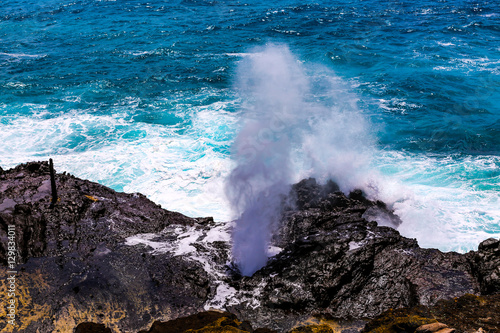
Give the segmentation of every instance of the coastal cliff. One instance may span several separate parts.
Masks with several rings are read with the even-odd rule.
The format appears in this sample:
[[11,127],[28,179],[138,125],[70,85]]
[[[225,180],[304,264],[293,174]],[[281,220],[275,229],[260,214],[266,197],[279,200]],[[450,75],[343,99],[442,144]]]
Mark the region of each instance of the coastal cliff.
[[[45,162],[31,162],[6,171],[0,169],[0,269],[4,277],[9,272],[7,250],[9,226],[14,226],[16,250],[16,299],[15,326],[5,322],[0,323],[0,332],[90,332],[93,324],[111,332],[161,332],[162,323],[203,313],[210,310],[224,311],[228,316],[210,317],[214,333],[226,317],[234,331],[251,332],[258,328],[285,332],[310,321],[346,332],[359,331],[368,320],[400,308],[415,309],[419,307],[430,309],[440,302],[453,301],[464,295],[488,296],[500,294],[500,240],[488,239],[480,244],[478,250],[463,254],[420,248],[415,240],[402,237],[395,228],[401,221],[383,202],[367,200],[359,190],[344,195],[335,183],[319,184],[313,179],[306,179],[292,186],[288,200],[283,200],[282,217],[272,242],[273,255],[265,266],[250,277],[242,276],[231,262],[230,246],[231,223],[216,222],[209,218],[192,218],[163,209],[140,194],[118,193],[104,186],[63,173],[55,176],[58,200],[52,204],[49,165]],[[471,329],[496,332],[494,318],[482,326],[471,324]],[[479,300],[491,308],[498,306],[498,296]],[[6,302],[7,280],[3,278],[1,288],[2,299]],[[8,309],[1,307],[2,318],[8,314]],[[424,309],[418,313],[426,318]],[[387,319],[379,322],[388,325]]]

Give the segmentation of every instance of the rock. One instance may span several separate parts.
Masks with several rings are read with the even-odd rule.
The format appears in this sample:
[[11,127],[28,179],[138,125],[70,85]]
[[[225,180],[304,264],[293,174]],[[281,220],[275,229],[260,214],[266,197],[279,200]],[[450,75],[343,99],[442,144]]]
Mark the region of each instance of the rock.
[[500,239],[490,238],[480,243],[477,252],[471,252],[469,255],[473,271],[480,284],[481,293],[487,295],[500,293]]
[[112,333],[110,332],[112,331],[103,324],[99,324],[93,323],[87,322],[89,323],[82,323],[77,326],[74,331],[74,333]]
[[452,333],[456,331],[455,329],[451,328],[444,328],[440,330],[435,333]]
[[231,332],[238,333],[253,332],[252,328],[248,324],[239,322],[234,314],[223,312],[209,311],[199,313],[185,317],[180,318],[166,322],[155,322],[149,331],[143,331],[139,333],[182,333],[187,331],[192,332],[206,333],[215,332]]
[[434,323],[423,325],[417,328],[415,332],[418,333],[430,333],[435,332],[448,327],[447,325],[442,323],[437,322],[435,323]]
[[[500,332],[500,326],[500,295],[478,296],[469,294],[461,297],[450,300],[440,300],[433,306],[424,306],[420,305],[409,308],[403,308],[395,310],[389,310],[376,317],[366,324],[362,332],[386,332],[388,327],[396,327],[398,323],[412,317],[418,317],[425,321],[442,323],[454,328],[442,328],[436,332],[440,332],[444,329],[455,330],[459,332],[476,332],[480,330],[488,332]],[[441,333],[452,332],[450,331],[444,331]]]
[[[47,162],[31,162],[6,171],[0,181],[0,204],[16,202],[14,207],[0,211],[0,271],[5,277],[7,260],[5,249],[8,225],[14,225],[18,254],[17,258],[18,318],[22,318],[22,325],[30,331],[49,332],[58,331],[72,331],[79,323],[86,322],[106,323],[107,327],[115,332],[149,329],[155,320],[167,320],[204,310],[203,306],[212,294],[211,282],[202,264],[193,260],[187,260],[166,251],[155,253],[149,245],[127,246],[128,238],[137,235],[152,235],[159,234],[157,238],[177,239],[177,234],[159,233],[166,228],[193,228],[198,222],[181,214],[164,210],[141,195],[118,193],[101,185],[76,178],[70,175],[57,174],[56,179],[60,201],[54,208],[50,209],[50,185],[47,191],[45,185],[50,178]],[[151,238],[145,244],[154,244],[155,238]],[[5,287],[6,280],[2,280],[1,287]],[[0,323],[1,331],[7,323]]]
[[294,322],[303,320],[311,313],[334,318],[371,318],[390,308],[408,307],[420,304],[432,305],[441,299],[449,299],[468,293],[479,293],[478,280],[473,276],[467,257],[456,253],[443,253],[434,249],[421,249],[415,240],[403,237],[394,229],[366,220],[363,216],[368,209],[376,207],[388,215],[393,213],[384,205],[364,198],[359,190],[347,196],[339,192],[330,192],[324,187],[310,179],[296,184],[292,189],[299,203],[296,209],[285,210],[280,232],[274,239],[276,246],[283,248],[282,252],[271,259],[267,266],[258,271],[251,277],[244,277],[229,284],[238,291],[236,298],[238,303],[227,308],[242,318],[262,327],[269,327],[276,330],[290,329]]
[[327,325],[323,324],[319,325],[312,325],[304,326],[292,329],[289,333],[334,333],[333,329]]
[[[344,195],[335,183],[319,184],[313,179],[304,180],[292,186],[290,195],[284,199],[282,221],[271,245],[278,250],[265,267],[250,277],[242,277],[231,262],[230,223],[215,222],[212,218],[192,218],[163,209],[140,194],[118,193],[101,185],[66,174],[55,174],[59,202],[51,209],[50,170],[47,162],[31,162],[3,172],[0,179],[0,273],[7,273],[6,249],[8,226],[14,225],[17,256],[18,319],[21,331],[45,333],[57,331],[71,331],[82,324],[103,324],[114,333],[168,329],[162,324],[214,309],[225,310],[224,315],[210,314],[215,319],[191,329],[207,332],[216,330],[254,332],[286,332],[312,316],[337,320],[349,332],[355,331],[350,323],[359,323],[396,308],[431,308],[438,303],[451,311],[446,318],[454,318],[454,322],[438,320],[458,329],[464,327],[453,302],[484,313],[471,327],[489,329],[497,324],[494,298],[498,292],[499,241],[491,239],[481,243],[478,251],[464,255],[420,248],[415,240],[403,237],[389,225],[396,226],[400,221],[384,203],[367,199],[360,190]],[[390,331],[400,326],[413,329],[435,321],[423,310],[400,317],[386,318],[383,325]],[[473,294],[491,294],[490,298],[481,298]],[[6,279],[0,281],[0,288],[6,288]],[[468,299],[456,298],[470,292]],[[6,323],[0,323],[0,331],[5,328]]]
[[413,332],[418,328],[424,325],[435,322],[437,320],[433,319],[427,318],[412,314],[410,315],[396,315],[390,309],[389,311],[380,316],[368,323],[365,327],[361,332],[364,333],[390,333]]
[[[182,333],[187,332],[212,333],[222,333],[226,332],[241,333],[275,333],[277,332],[266,328],[261,328],[253,330],[249,323],[239,321],[235,315],[227,312],[208,311],[180,318],[166,322],[155,322],[149,331],[142,331],[138,333]],[[295,327],[287,333],[334,333],[334,330],[326,324],[314,324]]]

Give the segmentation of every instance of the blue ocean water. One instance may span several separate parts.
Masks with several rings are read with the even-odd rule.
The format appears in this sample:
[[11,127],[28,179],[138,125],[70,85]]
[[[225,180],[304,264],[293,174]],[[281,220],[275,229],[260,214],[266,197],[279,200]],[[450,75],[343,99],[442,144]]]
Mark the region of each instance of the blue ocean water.
[[[442,0],[438,1],[349,0],[304,2],[300,1],[165,1],[43,0],[3,0],[0,5],[0,165],[5,169],[27,161],[54,158],[58,172],[66,171],[122,191],[143,193],[166,208],[194,216],[212,215],[223,221],[232,218],[224,192],[224,182],[232,167],[231,146],[240,128],[239,120],[245,100],[238,85],[238,69],[242,61],[253,54],[255,47],[273,43],[287,46],[306,70],[312,87],[307,98],[324,107],[355,104],[367,123],[367,135],[375,140],[370,163],[370,177],[377,179],[377,189],[373,194],[390,203],[403,220],[400,230],[404,235],[417,238],[422,246],[461,251],[473,249],[483,238],[500,237],[500,13],[497,1]],[[323,84],[326,79],[340,82],[334,100]],[[308,173],[297,170],[297,179]]]

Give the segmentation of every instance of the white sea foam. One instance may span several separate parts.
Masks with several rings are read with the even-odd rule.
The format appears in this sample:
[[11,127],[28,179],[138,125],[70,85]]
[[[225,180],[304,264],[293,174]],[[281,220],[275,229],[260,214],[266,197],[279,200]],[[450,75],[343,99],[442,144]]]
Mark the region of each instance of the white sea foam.
[[269,246],[268,249],[268,256],[271,257],[275,256],[281,252],[283,251],[283,249],[279,247],[273,246]]
[[432,14],[435,12],[430,8],[426,8],[428,9],[423,9],[417,14],[424,15]]
[[[217,220],[229,220],[229,210],[223,192],[223,180],[232,164],[218,148],[226,146],[230,136],[233,116],[220,110],[225,106],[218,103],[193,110],[191,131],[179,135],[177,127],[135,122],[125,120],[126,114],[116,114],[112,116],[95,115],[75,112],[54,117],[48,117],[40,112],[38,116],[10,118],[0,124],[0,139],[3,143],[0,147],[0,165],[5,169],[27,161],[54,159],[58,172],[67,171],[79,177],[99,182],[105,185],[128,192],[141,192],[167,209],[178,211],[191,216],[214,215]],[[38,110],[40,106],[28,106],[29,109]]]
[[255,56],[255,54],[253,53],[224,53],[225,55],[235,57],[248,57]]
[[486,57],[469,58],[465,57],[464,58],[456,57],[448,61],[446,65],[436,66],[433,67],[434,70],[440,70],[449,71],[458,70],[462,71],[466,73],[485,72],[489,72],[495,75],[500,74],[499,66],[500,61],[495,59],[490,59]]
[[228,306],[235,305],[239,303],[235,298],[237,291],[232,287],[231,287],[226,283],[220,283],[217,287],[215,297],[207,302],[204,306],[205,310],[218,309],[222,310]]
[[42,54],[36,55],[38,54],[32,55],[34,54],[15,53],[8,53],[0,52],[0,56],[6,56],[14,58],[41,58],[46,56],[46,54]]
[[389,202],[403,221],[398,229],[404,236],[416,238],[421,246],[438,248],[447,251],[452,250],[462,252],[475,249],[480,241],[490,237],[500,237],[500,199],[498,194],[500,189],[500,158],[496,156],[470,156],[466,157],[426,156],[392,151],[380,153],[375,167],[379,169],[383,183],[377,194],[380,199]]
[[349,241],[349,251],[353,251],[363,246],[363,244],[358,242],[351,241],[350,243]]
[[453,68],[445,66],[436,66],[432,68],[434,69],[432,70],[441,71],[450,71],[454,70]]
[[149,233],[147,234],[139,234],[132,236],[128,237],[125,242],[125,245],[132,246],[140,245],[144,245],[152,249],[152,253],[156,254],[157,253],[161,253],[170,252],[175,249],[170,242],[161,242],[152,240],[159,236],[155,234]]
[[448,46],[454,46],[456,45],[450,42],[442,42],[438,41],[437,43],[438,45],[447,47]]
[[[208,300],[204,306],[205,310],[216,309],[224,309],[228,306],[238,304],[237,296],[238,292],[232,287],[227,284],[226,264],[230,263],[223,264],[212,261],[214,253],[217,249],[213,248],[213,242],[220,241],[228,243],[230,239],[229,229],[234,225],[231,223],[217,223],[207,232],[201,229],[191,226],[171,225],[158,234],[139,234],[128,237],[125,241],[125,245],[132,246],[145,245],[151,254],[155,254],[168,253],[174,256],[183,256],[185,260],[195,261],[199,263],[211,278],[212,282],[216,287],[215,295]],[[201,246],[205,249],[199,252],[195,245]],[[168,234],[168,239],[163,238]]]

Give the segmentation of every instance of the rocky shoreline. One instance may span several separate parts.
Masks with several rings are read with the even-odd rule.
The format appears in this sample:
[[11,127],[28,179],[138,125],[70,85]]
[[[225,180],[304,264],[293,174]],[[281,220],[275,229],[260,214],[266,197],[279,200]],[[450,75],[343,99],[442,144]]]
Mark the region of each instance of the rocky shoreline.
[[[498,317],[481,321],[475,317],[467,324],[431,310],[440,302],[461,303],[464,296],[466,305],[499,310],[500,276],[500,240],[488,239],[480,244],[478,250],[463,254],[420,248],[415,240],[402,237],[394,228],[401,222],[383,203],[370,201],[358,190],[345,196],[332,181],[322,186],[313,179],[304,180],[293,186],[290,193],[292,204],[284,204],[281,224],[273,240],[274,255],[266,266],[250,277],[241,277],[231,263],[229,238],[232,223],[215,222],[210,218],[192,218],[163,209],[140,194],[118,193],[104,186],[63,173],[55,176],[59,201],[52,206],[49,165],[45,162],[30,162],[5,171],[0,168],[0,269],[5,277],[8,270],[6,252],[8,225],[14,225],[18,257],[16,330],[20,332],[181,332],[161,328],[163,323],[182,318],[210,313],[217,319],[191,328],[192,332],[287,332],[312,323],[316,331],[358,332],[372,319],[365,328],[366,332],[379,328],[389,332],[415,331],[417,326],[399,326],[390,324],[412,316],[441,321],[460,332],[499,332]],[[0,323],[0,332],[11,332],[9,324]],[[4,299],[7,286],[3,278],[1,288]]]

